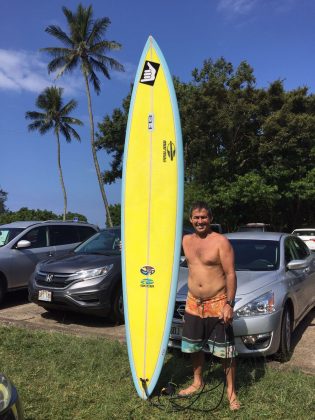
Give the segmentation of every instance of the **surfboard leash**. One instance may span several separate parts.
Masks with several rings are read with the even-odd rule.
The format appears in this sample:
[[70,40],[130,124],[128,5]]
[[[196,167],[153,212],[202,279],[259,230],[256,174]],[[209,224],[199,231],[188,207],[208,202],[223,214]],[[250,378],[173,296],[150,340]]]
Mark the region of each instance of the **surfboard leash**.
[[[153,401],[151,397],[146,394],[149,402],[153,407],[166,411],[170,409],[159,400],[163,396],[168,396],[171,398],[169,400],[172,406],[170,411],[175,412],[190,410],[190,411],[208,413],[217,410],[223,401],[224,393],[226,386],[226,377],[232,365],[233,358],[230,358],[230,366],[226,369],[224,367],[224,379],[212,388],[205,390],[206,382],[205,380],[203,386],[200,391],[191,395],[182,396],[180,395],[175,395],[176,389],[178,385],[173,382],[168,382],[167,386],[163,388],[157,398],[158,400],[158,404]],[[200,409],[193,406],[199,398],[203,395],[211,392],[218,388],[223,382],[222,392],[219,401],[216,406],[208,409]],[[206,378],[210,378],[213,364],[213,350],[211,354],[211,359]],[[225,361],[227,358],[227,341],[226,330],[225,333]],[[189,400],[189,404],[184,405],[177,402],[181,400]],[[214,349],[216,339],[216,335],[212,345],[212,350]],[[205,339],[202,346],[204,346],[209,339]],[[208,338],[210,338],[211,332],[214,330],[211,331]],[[214,329],[216,324],[215,324],[213,328]],[[220,322],[219,320],[216,322]]]

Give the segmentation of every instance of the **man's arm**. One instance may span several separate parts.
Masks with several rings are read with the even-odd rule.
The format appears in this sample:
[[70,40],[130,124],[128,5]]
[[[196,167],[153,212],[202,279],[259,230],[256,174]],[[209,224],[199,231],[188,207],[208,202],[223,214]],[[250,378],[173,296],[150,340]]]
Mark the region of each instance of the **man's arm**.
[[[232,247],[229,241],[223,236],[219,249],[220,258],[222,267],[225,275],[226,283],[227,300],[230,301],[235,299],[237,285],[237,281],[236,276],[234,265],[234,252]],[[228,304],[224,307],[222,315],[224,322],[229,323],[233,320],[233,308]]]

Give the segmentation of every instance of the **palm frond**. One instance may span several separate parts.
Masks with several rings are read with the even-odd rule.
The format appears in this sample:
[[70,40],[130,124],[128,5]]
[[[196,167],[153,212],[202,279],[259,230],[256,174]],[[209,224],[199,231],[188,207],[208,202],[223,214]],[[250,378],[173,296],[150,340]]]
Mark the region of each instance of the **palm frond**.
[[102,56],[98,56],[100,55],[96,54],[95,57],[100,59],[98,60],[102,62],[103,66],[104,64],[107,68],[109,67],[114,70],[117,71],[123,72],[125,71],[123,65],[121,64],[116,60],[110,57]]
[[66,116],[74,110],[77,106],[77,101],[73,99],[74,100],[70,100],[67,104],[66,103],[60,111],[60,113],[62,116]]
[[37,120],[32,123],[28,125],[28,130],[31,131],[39,130],[42,124],[43,124],[42,121]]
[[49,25],[44,31],[58,39],[64,44],[69,47],[72,47],[73,49],[73,43],[72,41],[66,33],[58,26],[54,25]]
[[96,19],[94,23],[91,31],[88,38],[87,39],[87,43],[92,46],[94,42],[98,42],[101,41],[103,35],[106,33],[107,29],[111,23],[110,19],[107,17],[103,17],[105,18]]
[[92,69],[93,67],[93,70],[101,71],[106,78],[109,79],[110,79],[110,75],[106,66],[106,65],[101,62],[94,59],[95,58],[90,57],[90,61],[89,59]]
[[73,53],[73,49],[57,47],[48,47],[44,48],[41,48],[40,51],[45,52],[56,58],[65,58],[69,55]]
[[89,71],[88,73],[89,79],[92,84],[94,89],[97,94],[97,96],[100,92],[100,81],[96,74],[95,73],[90,65],[89,66]]
[[45,115],[46,114],[35,111],[30,111],[25,113],[25,117],[26,119],[35,120],[41,120],[45,118]]
[[81,140],[80,136],[74,128],[67,124],[65,124],[65,129],[70,133],[71,137],[75,138],[76,140],[80,142]]
[[68,117],[68,116],[66,117],[62,117],[62,122],[66,124],[74,124],[79,126],[83,126],[84,125],[82,121],[78,119],[73,117]]

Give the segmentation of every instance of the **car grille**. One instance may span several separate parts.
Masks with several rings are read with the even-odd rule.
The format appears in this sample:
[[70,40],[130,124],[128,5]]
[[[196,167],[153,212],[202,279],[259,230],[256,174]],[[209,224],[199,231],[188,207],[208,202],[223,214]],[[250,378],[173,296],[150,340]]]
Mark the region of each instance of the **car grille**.
[[35,275],[35,280],[37,285],[40,286],[44,286],[45,288],[49,287],[54,288],[64,288],[68,286],[76,280],[71,280],[71,275],[67,274],[61,274],[59,273],[57,274],[45,272],[37,272]]
[[177,302],[176,300],[174,314],[174,318],[177,319],[183,320],[185,308],[185,302]]

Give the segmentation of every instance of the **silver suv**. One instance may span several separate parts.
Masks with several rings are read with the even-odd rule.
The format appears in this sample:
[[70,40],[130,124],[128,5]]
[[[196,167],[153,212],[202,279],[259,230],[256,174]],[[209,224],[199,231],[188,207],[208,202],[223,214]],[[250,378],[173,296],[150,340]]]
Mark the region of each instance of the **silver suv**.
[[29,279],[34,270],[37,263],[48,258],[62,256],[74,249],[77,245],[91,236],[99,230],[97,226],[83,222],[61,221],[23,221],[19,222],[15,222],[4,225],[0,225],[0,303],[7,292],[23,288],[27,288]]

